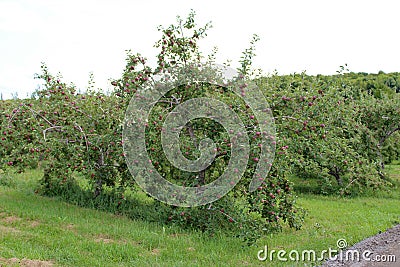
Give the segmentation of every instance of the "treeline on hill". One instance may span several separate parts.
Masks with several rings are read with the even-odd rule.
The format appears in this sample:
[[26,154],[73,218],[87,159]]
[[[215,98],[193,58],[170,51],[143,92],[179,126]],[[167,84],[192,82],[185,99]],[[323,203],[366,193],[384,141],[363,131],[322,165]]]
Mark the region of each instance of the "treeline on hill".
[[[50,73],[44,64],[37,78],[43,80],[43,86],[30,99],[1,101],[1,113],[0,168],[4,171],[41,167],[45,171],[36,192],[48,196],[57,196],[79,205],[90,205],[97,208],[112,210],[132,217],[166,223],[172,223],[212,233],[219,230],[230,231],[251,243],[264,233],[279,230],[284,223],[299,229],[305,214],[296,204],[290,177],[317,180],[320,194],[356,195],[371,190],[389,189],[395,185],[385,173],[385,164],[400,158],[400,73],[385,73],[371,74],[346,72],[343,66],[335,76],[311,76],[304,73],[280,76],[276,74],[250,80],[249,75],[256,37],[251,42],[251,47],[243,53],[239,73],[243,81],[254,82],[263,92],[274,115],[276,131],[276,150],[274,163],[266,179],[256,191],[250,193],[247,187],[253,175],[260,151],[260,132],[251,110],[240,98],[222,88],[209,84],[181,86],[171,91],[153,110],[146,128],[146,138],[147,150],[156,169],[168,180],[181,185],[196,186],[211,182],[224,172],[230,157],[230,141],[219,124],[205,120],[194,120],[181,136],[181,150],[191,159],[198,157],[196,140],[200,140],[206,136],[211,137],[217,146],[218,158],[211,166],[199,174],[184,172],[171,165],[163,153],[160,137],[161,128],[167,114],[176,106],[189,99],[204,96],[216,98],[231,106],[246,125],[250,141],[250,159],[243,178],[230,193],[210,204],[191,208],[173,207],[157,201],[143,202],[134,197],[140,190],[128,170],[124,155],[122,136],[125,112],[131,98],[139,93],[142,86],[155,75],[165,74],[171,66],[200,62],[202,58],[197,46],[198,40],[204,37],[209,25],[199,28],[194,22],[194,12],[184,20],[178,18],[177,25],[159,29],[163,37],[155,44],[160,49],[157,68],[151,69],[142,55],[128,52],[126,66],[121,78],[112,81],[115,90],[110,94],[91,89],[79,94],[76,88]],[[212,63],[212,55],[207,62]]]

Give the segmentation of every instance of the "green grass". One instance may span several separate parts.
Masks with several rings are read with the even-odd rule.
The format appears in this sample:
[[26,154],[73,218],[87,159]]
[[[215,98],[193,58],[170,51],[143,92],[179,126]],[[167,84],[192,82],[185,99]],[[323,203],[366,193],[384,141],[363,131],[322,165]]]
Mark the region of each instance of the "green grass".
[[[400,219],[400,192],[374,197],[340,198],[333,196],[318,196],[307,194],[300,195],[298,201],[301,206],[307,209],[308,213],[302,230],[296,231],[285,227],[282,232],[261,238],[254,247],[244,247],[240,240],[220,235],[212,237],[195,231],[184,231],[178,227],[162,225],[139,220],[134,220],[104,212],[78,207],[53,198],[42,197],[33,193],[35,184],[42,172],[34,170],[23,174],[13,175],[6,179],[5,174],[0,174],[0,258],[9,258],[49,260],[60,266],[304,266],[304,263],[259,262],[256,253],[266,245],[271,249],[299,250],[312,249],[319,251],[330,248],[336,249],[336,241],[340,238],[345,238],[350,245],[399,223]],[[391,176],[397,180],[400,171],[400,166],[394,165],[389,167]]]
[[[299,251],[312,249],[320,252],[325,249],[337,249],[336,243],[338,239],[345,239],[350,246],[368,237],[384,231],[394,225],[400,223],[400,214],[399,199],[381,199],[369,197],[363,197],[350,199],[346,199],[331,197],[303,195],[299,197],[299,204],[308,210],[308,214],[303,228],[299,231],[295,231],[291,229],[286,229],[280,233],[274,234],[260,242],[275,250],[283,249],[289,252],[290,250],[295,249]],[[274,264],[274,266],[288,266],[284,264]]]
[[391,178],[398,182],[400,185],[400,161],[394,161],[395,164],[389,165],[388,164],[385,168],[385,171],[389,174]]

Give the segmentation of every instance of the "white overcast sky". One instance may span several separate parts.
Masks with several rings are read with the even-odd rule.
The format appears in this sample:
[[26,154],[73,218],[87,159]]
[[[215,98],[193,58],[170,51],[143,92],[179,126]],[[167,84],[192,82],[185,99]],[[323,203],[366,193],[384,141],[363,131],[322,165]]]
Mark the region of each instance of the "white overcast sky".
[[40,62],[45,62],[53,73],[61,72],[66,81],[73,82],[80,88],[86,89],[90,71],[94,73],[96,87],[107,89],[109,78],[119,78],[125,64],[125,50],[130,48],[134,52],[138,52],[149,59],[150,63],[154,64],[157,51],[152,45],[161,37],[156,26],[174,24],[177,14],[184,18],[192,8],[196,11],[199,26],[211,20],[213,25],[207,38],[201,43],[204,52],[208,52],[216,45],[219,49],[218,61],[222,63],[227,59],[231,59],[234,67],[242,52],[248,45],[253,33],[258,34],[261,39],[257,46],[255,66],[263,69],[266,74],[276,70],[281,74],[305,71],[310,74],[334,74],[340,65],[347,63],[351,71],[376,73],[380,70],[387,72],[400,72],[400,1],[394,0],[324,0],[224,1],[212,0],[182,1],[170,0],[166,1],[144,0],[139,1],[103,0],[0,0],[0,91],[4,98],[10,98],[13,92],[18,92],[18,97],[24,97],[34,91],[40,81],[33,79],[35,73],[40,72]]

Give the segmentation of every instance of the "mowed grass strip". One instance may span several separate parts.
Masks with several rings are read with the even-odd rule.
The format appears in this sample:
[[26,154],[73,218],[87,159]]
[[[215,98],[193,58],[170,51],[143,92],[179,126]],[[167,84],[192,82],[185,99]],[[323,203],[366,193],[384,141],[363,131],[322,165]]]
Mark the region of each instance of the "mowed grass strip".
[[[33,193],[34,189],[28,187],[33,184],[29,179],[29,174],[35,176],[41,172],[34,171],[15,176],[16,187],[0,186],[0,258],[7,259],[11,258],[53,261],[55,266],[212,266],[220,264],[226,266],[245,265],[254,266],[258,264],[254,259],[250,252],[250,248],[243,247],[240,240],[223,236],[210,236],[193,231],[183,231],[177,227],[132,220],[109,213],[79,207],[51,198],[39,196]],[[28,179],[26,184],[22,185],[19,180]]]
[[[329,248],[336,249],[336,241],[343,237],[350,245],[399,223],[400,219],[400,196],[392,193],[385,197],[360,197],[348,199],[331,196],[319,196],[304,194],[299,196],[298,203],[309,212],[302,230],[298,231],[285,227],[282,232],[267,236],[261,239],[253,247],[244,247],[240,240],[222,235],[211,236],[194,231],[184,231],[176,227],[130,219],[104,212],[79,207],[51,198],[43,197],[33,194],[34,186],[41,173],[40,171],[29,171],[24,174],[15,175],[8,186],[0,186],[0,258],[5,259],[15,258],[46,261],[56,266],[304,266],[304,262],[280,262],[275,258],[274,262],[262,262],[257,259],[257,252],[266,245],[271,250],[283,249],[288,252],[293,249],[300,251],[313,249],[318,252]],[[397,176],[397,171],[392,172]]]

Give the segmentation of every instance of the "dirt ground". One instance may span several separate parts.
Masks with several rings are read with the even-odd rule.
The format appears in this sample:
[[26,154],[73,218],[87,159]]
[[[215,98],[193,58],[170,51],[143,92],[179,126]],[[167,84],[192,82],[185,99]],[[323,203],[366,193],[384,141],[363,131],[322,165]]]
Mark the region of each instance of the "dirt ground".
[[28,259],[22,259],[14,258],[8,259],[0,258],[0,267],[7,266],[14,266],[33,267],[49,267],[53,266],[53,263],[49,261],[32,260]]

